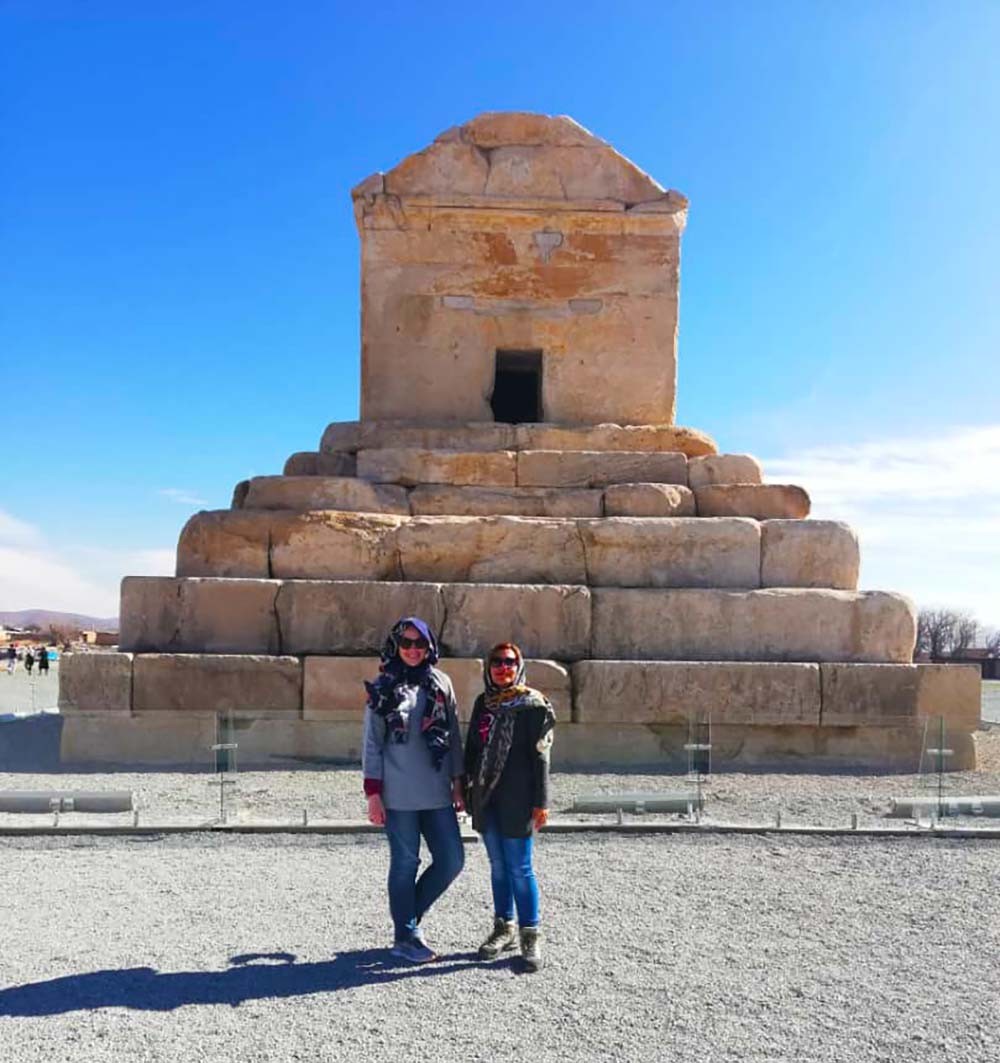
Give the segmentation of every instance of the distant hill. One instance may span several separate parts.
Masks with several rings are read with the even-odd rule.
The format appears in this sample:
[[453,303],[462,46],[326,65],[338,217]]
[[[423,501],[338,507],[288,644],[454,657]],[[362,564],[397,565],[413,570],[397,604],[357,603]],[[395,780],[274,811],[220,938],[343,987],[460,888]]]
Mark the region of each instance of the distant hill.
[[105,631],[116,631],[120,628],[118,618],[98,618],[86,615],[38,609],[8,612],[0,612],[0,624],[24,628],[29,625],[37,625],[45,631],[52,625],[61,626],[78,627],[82,629],[93,629]]

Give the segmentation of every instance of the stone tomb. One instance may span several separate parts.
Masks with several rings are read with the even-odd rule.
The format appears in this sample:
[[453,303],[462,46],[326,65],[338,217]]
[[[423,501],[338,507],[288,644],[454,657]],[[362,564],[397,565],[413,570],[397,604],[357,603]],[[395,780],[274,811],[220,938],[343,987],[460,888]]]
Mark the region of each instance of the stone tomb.
[[915,610],[901,595],[858,590],[859,544],[847,525],[809,519],[809,495],[796,485],[766,483],[754,457],[719,453],[710,435],[674,425],[679,254],[687,204],[573,121],[530,114],[486,114],[443,134],[429,147],[353,190],[362,257],[362,420],[328,425],[316,450],[292,454],[281,475],[260,476],[237,485],[230,508],[193,515],[181,533],[174,578],[125,578],[122,588],[120,653],[64,657],[60,690],[66,762],[209,763],[217,713],[235,714],[242,763],[358,758],[364,676],[373,675],[384,632],[401,615],[419,613],[437,629],[465,719],[481,683],[482,657],[495,641],[513,637],[530,657],[529,679],[550,696],[561,717],[554,758],[561,767],[685,765],[688,719],[700,713],[712,718],[716,763],[861,764],[916,769],[926,720],[944,715],[954,768],[973,766],[980,685],[975,667],[914,665]]

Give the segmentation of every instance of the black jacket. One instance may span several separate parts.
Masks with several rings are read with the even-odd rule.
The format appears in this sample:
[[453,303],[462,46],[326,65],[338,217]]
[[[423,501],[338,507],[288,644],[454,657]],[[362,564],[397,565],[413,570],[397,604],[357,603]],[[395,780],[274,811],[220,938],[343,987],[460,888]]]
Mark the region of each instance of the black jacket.
[[528,837],[533,830],[532,809],[548,807],[549,764],[549,742],[541,742],[548,711],[544,706],[516,709],[512,744],[503,770],[486,807],[482,807],[476,784],[483,748],[479,727],[484,711],[484,698],[481,694],[474,704],[465,744],[465,770],[467,786],[467,804],[472,815],[474,828],[481,832],[487,811],[495,813],[501,834],[508,837]]

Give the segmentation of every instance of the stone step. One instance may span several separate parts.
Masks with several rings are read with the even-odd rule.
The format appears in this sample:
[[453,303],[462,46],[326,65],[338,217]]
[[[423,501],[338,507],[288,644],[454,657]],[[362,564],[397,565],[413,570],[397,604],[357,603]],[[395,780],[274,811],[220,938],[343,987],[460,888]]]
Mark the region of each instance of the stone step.
[[375,484],[352,477],[288,476],[260,476],[236,485],[232,509],[338,510],[352,512],[425,515],[579,517],[622,516],[695,516],[694,493],[680,485],[637,483],[612,485],[602,489],[426,485],[408,488],[393,484]]
[[388,628],[402,615],[422,615],[438,632],[446,656],[480,657],[498,642],[512,637],[528,656],[570,662],[586,659],[909,663],[915,640],[915,611],[908,599],[888,593],[790,589],[754,590],[595,588],[574,585],[234,579],[127,576],[122,585],[120,645],[123,651],[361,656],[378,653]]
[[[553,701],[558,721],[554,762],[565,767],[589,764],[635,765],[647,763],[686,765],[690,718],[695,714],[710,720],[713,763],[839,762],[917,770],[925,722],[936,729],[944,716],[951,770],[975,767],[973,733],[978,725],[980,681],[976,666],[591,660],[565,666],[553,660],[529,659],[526,679]],[[364,699],[362,680],[377,674],[376,656],[350,657],[122,653],[65,655],[60,668],[60,707],[70,734],[66,759],[145,762],[182,761],[209,763],[217,713],[235,716],[240,762],[271,762],[281,756],[357,758]],[[483,684],[481,659],[444,658],[439,665],[452,679],[461,719],[467,720]],[[103,727],[103,743],[96,742],[95,723]]]
[[516,425],[492,422],[448,423],[426,423],[395,421],[332,422],[324,432],[320,446],[320,452],[354,452],[365,449],[441,449],[467,452],[504,450],[675,451],[693,457],[717,454],[718,449],[712,438],[698,430],[671,425],[561,425],[542,423]]
[[[920,762],[924,733],[923,723],[896,726],[862,725],[846,728],[798,725],[721,724],[713,728],[712,770],[830,768],[913,772]],[[215,715],[173,712],[125,716],[101,713],[67,715],[63,721],[60,753],[63,766],[129,765],[166,767],[171,765],[214,770],[216,756],[209,747],[218,739]],[[686,725],[590,724],[559,721],[551,755],[553,771],[612,770],[685,772],[688,766],[690,736]],[[240,768],[297,768],[305,764],[361,766],[361,727],[357,721],[286,718],[241,718],[236,735]],[[952,752],[947,770],[968,771],[976,769],[975,735],[965,730],[948,730],[944,738]],[[322,801],[308,804],[313,817],[321,818]]]
[[333,476],[352,477],[356,475],[356,457],[354,453],[334,452],[307,452],[295,452],[286,460],[283,470],[284,476]]
[[[188,520],[178,544],[177,575],[260,578],[343,579],[492,583],[555,583],[623,587],[761,587],[762,578],[781,581],[765,585],[855,588],[859,566],[857,540],[846,526],[832,522],[775,522],[776,528],[743,518],[580,518],[401,516],[334,511],[241,510],[204,511]],[[376,493],[383,485],[368,485]]]
[[647,482],[687,485],[687,457],[676,452],[521,451],[464,452],[443,450],[383,449],[358,451],[357,476],[378,483],[393,483],[411,487],[429,484],[488,486],[561,487],[590,488],[623,483]]

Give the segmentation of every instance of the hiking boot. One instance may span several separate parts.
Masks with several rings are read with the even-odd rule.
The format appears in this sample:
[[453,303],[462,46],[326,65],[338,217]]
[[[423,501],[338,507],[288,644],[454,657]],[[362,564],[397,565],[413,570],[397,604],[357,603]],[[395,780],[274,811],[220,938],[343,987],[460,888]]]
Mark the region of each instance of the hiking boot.
[[502,952],[514,948],[516,939],[514,924],[513,920],[508,920],[495,916],[493,929],[489,936],[481,945],[478,950],[478,958],[484,960],[493,960]]
[[522,959],[526,970],[530,972],[538,971],[542,964],[540,945],[540,933],[538,927],[522,927],[520,931],[520,939]]

